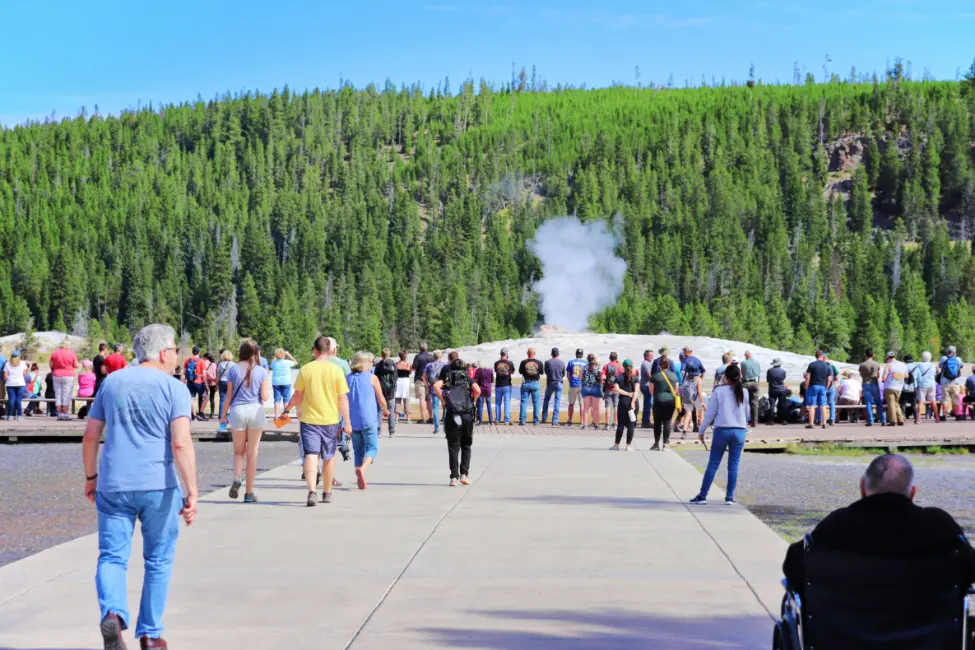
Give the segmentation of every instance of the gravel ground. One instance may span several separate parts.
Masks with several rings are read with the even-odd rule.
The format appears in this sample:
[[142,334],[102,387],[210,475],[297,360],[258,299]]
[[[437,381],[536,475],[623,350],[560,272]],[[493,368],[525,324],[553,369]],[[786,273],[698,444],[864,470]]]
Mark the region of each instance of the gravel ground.
[[[789,455],[745,452],[740,465],[736,499],[789,541],[795,541],[815,526],[826,514],[859,498],[858,481],[872,456],[868,455],[854,457]],[[918,489],[917,504],[924,506],[936,506],[952,514],[970,538],[975,538],[975,456],[933,455],[907,454],[915,466]],[[692,464],[703,472],[707,465],[708,453],[703,451],[688,451],[681,454]],[[722,489],[711,488],[711,498],[721,496],[726,477],[726,457],[719,470],[715,481]]]
[[[97,530],[95,508],[84,499],[80,443],[0,444],[0,566]],[[231,448],[228,443],[196,443],[199,489],[203,494],[228,486],[231,478]],[[260,446],[259,473],[298,459],[294,442],[265,442]]]

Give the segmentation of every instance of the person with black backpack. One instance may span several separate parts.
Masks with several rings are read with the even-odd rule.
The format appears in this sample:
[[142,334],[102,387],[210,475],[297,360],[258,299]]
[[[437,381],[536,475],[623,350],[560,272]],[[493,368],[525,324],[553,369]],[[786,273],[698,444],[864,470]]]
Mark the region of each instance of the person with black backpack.
[[[396,364],[391,358],[391,350],[385,347],[382,351],[382,359],[375,365],[374,374],[379,380],[384,398],[388,404],[394,404],[398,380],[398,376]],[[389,409],[388,422],[389,437],[395,437],[396,420],[395,408]],[[381,436],[382,418],[379,418],[378,432],[377,436]]]
[[530,398],[532,405],[533,425],[537,426],[539,422],[540,394],[540,381],[543,371],[543,365],[535,357],[535,348],[527,348],[528,359],[521,362],[519,370],[523,380],[521,385],[519,425],[525,425],[527,417],[527,405]]
[[433,392],[445,403],[445,413],[444,428],[447,440],[450,471],[450,487],[457,486],[458,482],[464,485],[470,484],[469,476],[475,412],[475,404],[481,393],[479,386],[471,380],[457,351],[451,351],[448,357],[449,363],[441,369],[437,380],[433,385]]

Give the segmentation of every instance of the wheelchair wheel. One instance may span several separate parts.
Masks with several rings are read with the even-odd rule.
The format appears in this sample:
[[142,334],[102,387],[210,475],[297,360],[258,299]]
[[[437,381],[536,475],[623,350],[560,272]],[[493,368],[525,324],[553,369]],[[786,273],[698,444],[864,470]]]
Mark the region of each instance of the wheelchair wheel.
[[780,624],[777,623],[774,628],[773,633],[773,650],[785,650],[783,645],[782,634]]

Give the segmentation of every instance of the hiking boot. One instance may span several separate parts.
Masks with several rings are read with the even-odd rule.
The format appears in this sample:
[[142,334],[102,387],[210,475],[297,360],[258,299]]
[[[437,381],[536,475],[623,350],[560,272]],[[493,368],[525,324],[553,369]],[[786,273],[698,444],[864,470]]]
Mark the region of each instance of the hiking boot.
[[330,504],[332,501],[331,492],[324,492],[323,490],[321,502],[323,503]]
[[140,650],[157,649],[163,649],[168,648],[167,642],[162,637],[153,639],[149,637],[144,636],[140,638]]
[[317,505],[317,493],[314,491],[309,491],[307,496],[306,507],[313,507]]
[[229,498],[236,500],[238,497],[241,486],[241,481],[239,477],[235,477],[229,490]]
[[258,503],[258,499],[254,493],[245,493],[243,501],[245,503]]
[[121,635],[123,627],[121,620],[116,614],[110,613],[101,621],[100,628],[102,636],[105,650],[127,650]]

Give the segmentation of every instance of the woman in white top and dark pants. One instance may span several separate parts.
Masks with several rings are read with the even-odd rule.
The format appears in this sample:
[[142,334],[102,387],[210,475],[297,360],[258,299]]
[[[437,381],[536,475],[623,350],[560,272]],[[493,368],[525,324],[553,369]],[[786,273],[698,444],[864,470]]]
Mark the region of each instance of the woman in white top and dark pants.
[[700,428],[699,438],[703,441],[706,430],[713,425],[714,431],[709,460],[700,491],[689,503],[704,504],[726,448],[729,452],[728,463],[728,475],[725,504],[733,506],[740,458],[744,447],[747,423],[750,419],[749,404],[742,384],[740,367],[731,364],[725,372],[724,378],[726,383],[714,389],[708,403],[704,420]]

